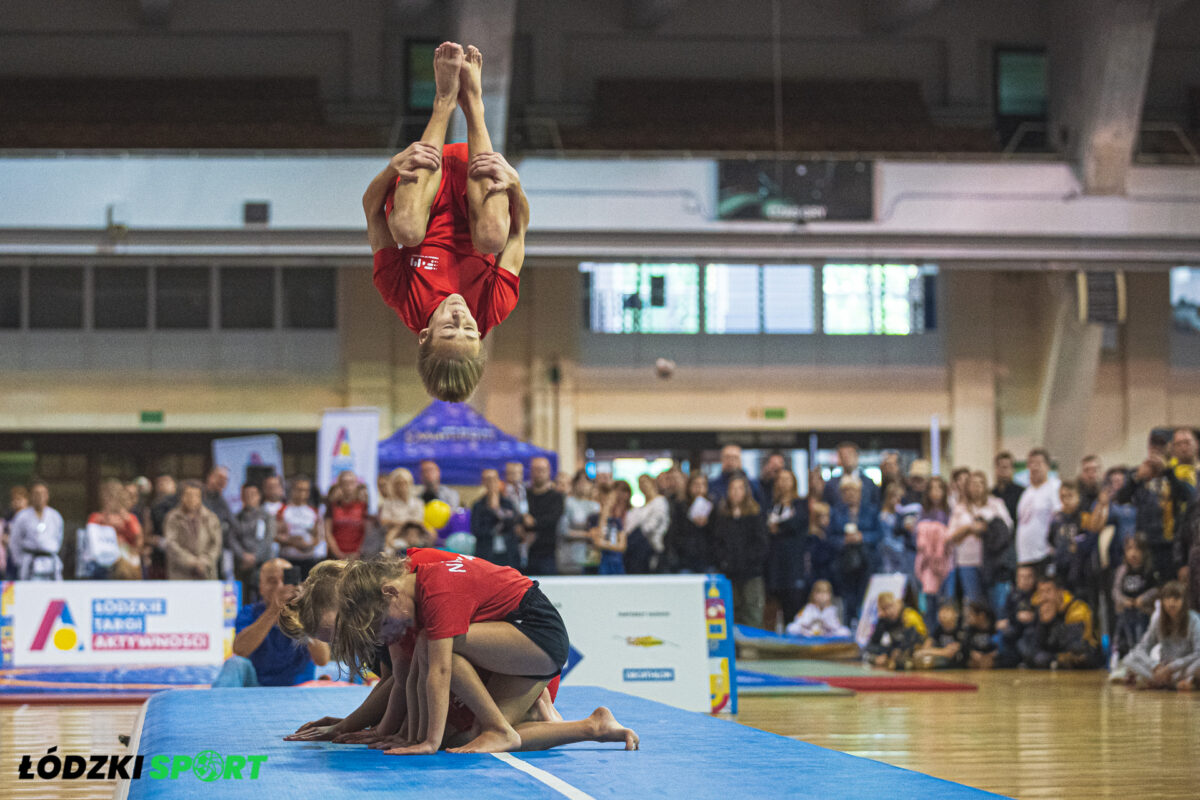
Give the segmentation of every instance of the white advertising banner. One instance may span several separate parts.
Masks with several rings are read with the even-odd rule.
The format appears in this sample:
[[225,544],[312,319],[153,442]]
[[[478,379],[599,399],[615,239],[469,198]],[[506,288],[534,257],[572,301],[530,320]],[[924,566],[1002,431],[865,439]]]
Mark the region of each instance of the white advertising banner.
[[283,461],[282,444],[280,436],[266,435],[239,437],[212,440],[213,465],[225,467],[229,473],[229,481],[223,493],[224,498],[234,512],[240,511],[242,505],[241,488],[247,481],[248,470],[252,467],[271,467],[277,475],[283,476]]
[[370,497],[369,509],[374,514],[378,507],[377,481],[378,465],[379,409],[373,408],[329,409],[323,414],[321,427],[318,434],[318,466],[317,487],[323,496],[336,481],[338,475],[345,471],[352,471],[368,489]]
[[6,584],[12,592],[8,614],[12,621],[11,664],[16,667],[163,664],[221,664],[226,656],[226,640],[230,632],[228,607],[235,603],[226,584],[216,581],[80,581],[58,582],[23,581]]
[[897,598],[903,601],[907,577],[901,573],[890,574],[876,574],[871,576],[861,610],[859,622],[855,634],[855,639],[859,646],[865,649],[868,644],[878,618],[878,596],[884,592],[890,592]]
[[538,578],[542,589],[563,617],[571,644],[571,656],[561,682],[567,685],[593,685],[624,692],[688,710],[710,712],[713,706],[710,678],[708,627],[706,615],[705,575],[680,576],[603,576]]

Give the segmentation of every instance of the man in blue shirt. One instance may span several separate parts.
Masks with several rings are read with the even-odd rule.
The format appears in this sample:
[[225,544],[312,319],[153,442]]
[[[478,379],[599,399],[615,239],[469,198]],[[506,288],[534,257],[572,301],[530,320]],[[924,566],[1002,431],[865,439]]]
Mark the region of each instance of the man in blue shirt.
[[284,583],[284,573],[292,565],[284,559],[276,558],[264,563],[259,572],[259,590],[262,601],[242,607],[235,622],[236,634],[232,647],[234,655],[226,661],[213,684],[214,688],[272,686],[292,686],[313,679],[316,665],[328,664],[330,653],[328,645],[312,639],[305,647],[285,636],[277,624],[281,610],[296,596],[299,587]]

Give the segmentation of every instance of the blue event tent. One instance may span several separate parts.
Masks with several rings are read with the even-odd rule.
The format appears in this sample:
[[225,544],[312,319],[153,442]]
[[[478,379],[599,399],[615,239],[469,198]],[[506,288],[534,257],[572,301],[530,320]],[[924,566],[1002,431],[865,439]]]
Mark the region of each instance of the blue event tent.
[[525,465],[527,472],[532,458],[543,457],[549,459],[553,475],[557,473],[557,455],[504,433],[466,403],[451,403],[435,400],[406,425],[378,444],[378,458],[380,475],[399,467],[409,468],[419,484],[419,462],[430,458],[439,465],[443,483],[454,485],[479,485],[482,470],[490,468],[498,469],[502,475],[506,462],[519,461]]

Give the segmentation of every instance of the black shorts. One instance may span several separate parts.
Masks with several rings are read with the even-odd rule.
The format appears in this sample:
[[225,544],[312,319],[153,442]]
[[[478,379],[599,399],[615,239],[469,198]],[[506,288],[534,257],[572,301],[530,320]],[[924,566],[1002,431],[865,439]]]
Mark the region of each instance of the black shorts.
[[505,617],[503,621],[512,624],[548,655],[558,667],[553,673],[546,675],[521,676],[543,680],[550,680],[559,675],[568,658],[569,642],[567,632],[562,618],[552,604],[534,581],[532,586],[527,590],[516,610]]

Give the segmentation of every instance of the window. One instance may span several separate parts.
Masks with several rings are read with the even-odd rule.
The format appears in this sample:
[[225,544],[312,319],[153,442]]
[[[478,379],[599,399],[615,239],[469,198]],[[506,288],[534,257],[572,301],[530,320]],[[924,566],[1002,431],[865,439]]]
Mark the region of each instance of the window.
[[710,334],[759,333],[761,329],[761,268],[757,265],[708,264],[705,268],[705,332]]
[[411,40],[406,43],[406,103],[408,112],[428,111],[432,109],[435,95],[435,78],[433,68],[433,55],[439,43],[432,41],[423,41]]
[[768,333],[809,334],[814,332],[813,268],[805,265],[744,265],[710,264],[705,266],[705,332],[711,334],[747,334]]
[[22,271],[20,267],[0,267],[0,329],[19,329],[21,325]]
[[98,329],[145,329],[148,324],[148,269],[135,267],[98,267],[93,270],[93,328]]
[[587,299],[586,314],[589,330],[603,333],[664,333],[691,334],[699,332],[699,266],[695,264],[586,263],[580,265]]
[[1003,117],[1045,118],[1047,105],[1046,70],[1046,54],[1042,50],[998,49],[995,58],[995,92],[996,114]]
[[208,329],[210,325],[211,292],[210,269],[206,267],[171,267],[155,269],[156,289],[156,328],[161,329]]
[[810,334],[815,332],[814,276],[812,267],[804,265],[765,265],[763,269],[763,332],[782,334]]
[[330,268],[285,269],[282,274],[283,302],[283,324],[285,328],[300,329],[332,329],[336,327],[336,309],[337,305],[336,272]]
[[936,267],[928,266],[885,264],[860,265],[842,265],[826,264],[822,270],[822,284],[824,317],[823,332],[827,334],[909,334],[925,331],[927,318],[932,316],[932,293],[929,298],[931,308],[926,307],[926,279],[936,274]]
[[1200,333],[1200,268],[1192,267],[1177,267],[1170,271],[1170,299],[1173,324],[1176,329],[1192,333]]
[[37,329],[79,329],[83,327],[83,296],[84,272],[82,267],[50,268],[30,268],[29,301],[30,314],[29,327]]
[[252,268],[230,267],[220,269],[220,327],[224,329],[269,329],[275,326],[274,314],[275,304],[275,268]]

